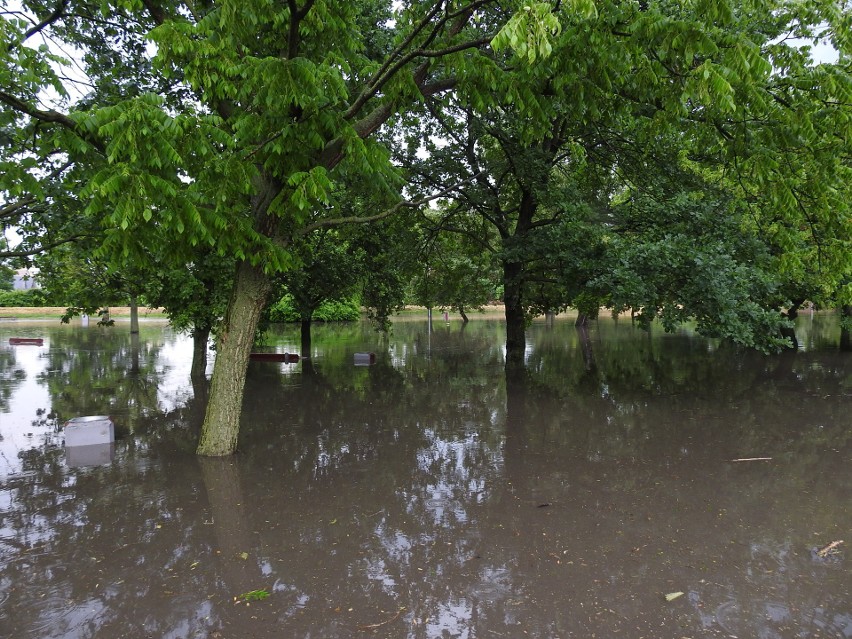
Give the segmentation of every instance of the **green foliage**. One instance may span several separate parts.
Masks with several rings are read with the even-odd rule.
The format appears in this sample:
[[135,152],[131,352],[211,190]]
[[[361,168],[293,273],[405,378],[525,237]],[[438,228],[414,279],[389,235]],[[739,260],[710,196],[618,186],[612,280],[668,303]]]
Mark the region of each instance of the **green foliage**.
[[118,305],[127,305],[131,289],[135,289],[132,277],[124,277],[130,274],[114,268],[105,260],[95,257],[93,247],[84,245],[62,245],[49,253],[38,256],[35,262],[39,268],[39,280],[46,296],[53,305],[69,307],[69,317],[82,313],[93,314],[100,308]]
[[660,201],[639,194],[615,209],[618,225],[606,237],[608,268],[587,283],[589,289],[607,292],[606,305],[619,312],[633,309],[642,323],[658,318],[666,330],[672,331],[679,325],[694,318],[698,331],[708,336],[721,337],[763,351],[775,350],[789,345],[780,331],[787,324],[779,312],[779,281],[774,273],[772,258],[766,246],[755,236],[742,230],[742,211],[727,197],[718,193],[694,191]]
[[0,291],[9,291],[13,289],[14,270],[0,263]]
[[232,258],[221,256],[205,247],[198,246],[190,262],[183,264],[165,250],[158,255],[152,255],[147,269],[143,277],[145,299],[151,306],[163,308],[172,326],[178,330],[205,334],[216,331],[226,310],[229,293],[233,283],[234,262]]
[[23,290],[0,290],[0,307],[40,307],[48,305],[45,294],[41,289],[34,288]]
[[[842,303],[852,294],[852,227],[849,150],[852,137],[852,78],[849,71],[849,17],[832,4],[788,5],[771,12],[767,6],[714,0],[691,3],[627,3],[602,0],[587,8],[581,1],[549,5],[530,3],[507,22],[491,45],[508,61],[506,73],[481,65],[451,98],[435,103],[411,126],[417,140],[427,135],[451,139],[449,146],[428,145],[428,170],[410,153],[407,164],[428,183],[468,181],[441,227],[447,231],[468,233],[474,215],[493,226],[500,240],[483,243],[502,262],[505,299],[517,318],[572,305],[592,316],[600,305],[635,310],[642,320],[660,316],[667,328],[694,318],[702,331],[767,351],[783,345],[781,309],[806,298],[827,306]],[[841,64],[816,64],[789,37],[830,39],[841,53]],[[560,28],[546,27],[555,17]],[[471,179],[478,170],[489,176]]]
[[[322,302],[313,312],[310,319],[314,321],[328,322],[333,321],[358,321],[362,316],[359,304],[355,298],[345,300],[327,300]],[[276,323],[289,323],[301,321],[302,316],[295,303],[292,295],[287,294],[271,306],[269,313],[269,321]]]
[[245,602],[260,601],[268,598],[270,594],[267,590],[263,589],[259,589],[240,594],[237,599]]
[[421,222],[429,234],[422,243],[420,251],[422,262],[410,285],[412,303],[431,308],[452,309],[464,314],[468,310],[474,309],[479,310],[488,302],[497,298],[498,273],[489,252],[485,251],[480,243],[474,240],[475,230],[470,228],[471,235],[443,233],[439,231],[442,217],[436,213],[431,213]]
[[[537,58],[548,58],[553,50],[552,39],[560,33],[561,27],[558,18],[553,14],[551,4],[547,2],[534,2],[526,5],[510,19],[497,35],[491,40],[491,45],[497,52],[502,49],[511,48],[517,56],[524,59],[531,64],[535,62]],[[593,0],[575,0],[570,3],[579,9],[590,18],[596,12]]]

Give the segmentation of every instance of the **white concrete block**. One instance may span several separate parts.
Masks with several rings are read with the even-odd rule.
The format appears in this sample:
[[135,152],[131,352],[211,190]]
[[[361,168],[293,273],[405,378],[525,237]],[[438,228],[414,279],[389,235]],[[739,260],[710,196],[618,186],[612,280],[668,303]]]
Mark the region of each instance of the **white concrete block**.
[[86,446],[101,444],[111,444],[114,440],[114,424],[109,416],[84,416],[71,419],[65,423],[65,447]]

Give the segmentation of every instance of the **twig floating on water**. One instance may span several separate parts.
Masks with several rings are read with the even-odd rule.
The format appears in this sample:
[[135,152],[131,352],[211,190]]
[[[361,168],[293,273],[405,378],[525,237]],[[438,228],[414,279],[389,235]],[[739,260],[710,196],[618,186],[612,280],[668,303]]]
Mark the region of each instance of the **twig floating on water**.
[[768,461],[774,459],[771,457],[753,457],[751,458],[738,458],[729,461],[733,462],[737,462],[758,461]]
[[404,606],[397,611],[397,613],[390,618],[382,622],[376,623],[377,624],[359,625],[358,628],[360,630],[366,631],[369,630],[374,630],[391,623],[400,617],[400,616],[405,609]]

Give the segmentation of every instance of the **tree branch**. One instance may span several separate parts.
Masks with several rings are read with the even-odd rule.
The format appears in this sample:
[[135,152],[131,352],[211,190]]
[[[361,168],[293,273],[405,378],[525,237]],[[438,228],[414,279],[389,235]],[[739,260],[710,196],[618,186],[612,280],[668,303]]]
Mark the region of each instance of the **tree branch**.
[[76,122],[65,114],[52,110],[46,111],[38,109],[24,101],[4,91],[0,91],[0,103],[4,103],[20,113],[27,115],[42,122],[59,124],[72,131],[83,140],[95,147],[98,151],[103,152],[104,147],[101,141],[93,138],[80,128]]
[[428,25],[434,17],[440,10],[441,2],[437,2],[412,31],[409,35],[387,58],[382,66],[369,80],[365,88],[343,117],[348,119],[354,117],[369,99],[375,95],[381,87],[393,73],[392,67],[397,70],[401,67],[393,62],[411,45],[414,40]]
[[434,200],[445,196],[464,184],[470,181],[477,176],[475,176],[446,188],[439,192],[414,201],[404,200],[396,204],[382,212],[374,215],[366,216],[352,216],[320,220],[306,226],[298,233],[297,237],[302,237],[316,230],[323,228],[353,224],[359,224],[368,223],[384,219],[404,209],[416,209]]
[[164,24],[168,18],[166,13],[162,6],[158,4],[153,0],[142,0],[142,3],[155,22],[159,25]]
[[40,32],[57,21],[62,18],[67,7],[69,0],[60,0],[53,12],[43,20],[26,31],[21,41],[10,43],[6,50],[10,52],[15,48],[34,35]]
[[[454,12],[448,12],[437,22],[423,44],[418,48],[403,55],[404,51],[423,30],[439,11],[441,3],[437,2],[432,9],[421,21],[405,41],[392,52],[382,67],[368,82],[365,88],[344,115],[345,120],[354,118],[367,102],[371,98],[378,94],[382,87],[407,64],[416,58],[436,58],[470,48],[482,46],[488,43],[490,39],[484,38],[451,46],[444,49],[434,50],[425,49],[437,36],[440,31],[449,21],[458,18],[449,31],[449,38],[458,35],[472,12],[479,7],[489,3],[494,0],[476,0]],[[415,80],[418,85],[422,84],[428,64],[424,62],[415,72]]]
[[300,38],[299,31],[299,25],[303,16],[298,9],[296,0],[287,0],[290,15],[287,41],[286,59],[291,60],[297,56],[298,52]]
[[91,235],[79,234],[41,246],[36,248],[18,251],[4,251],[0,252],[0,259],[24,257],[29,257],[52,249],[61,245],[77,241],[88,237],[92,237]]
[[0,208],[0,219],[16,215],[21,209],[26,210],[29,205],[35,202],[37,198],[30,196],[16,202],[7,204],[1,207]]

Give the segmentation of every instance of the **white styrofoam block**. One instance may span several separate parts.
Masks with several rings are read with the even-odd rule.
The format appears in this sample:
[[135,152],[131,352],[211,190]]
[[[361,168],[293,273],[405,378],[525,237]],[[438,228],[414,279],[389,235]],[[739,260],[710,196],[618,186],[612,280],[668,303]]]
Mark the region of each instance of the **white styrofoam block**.
[[68,467],[74,467],[95,466],[108,464],[113,461],[115,453],[115,446],[112,442],[107,444],[103,444],[76,446],[70,446],[66,447],[66,463]]
[[65,423],[65,443],[66,447],[95,445],[100,444],[108,444],[114,442],[114,425],[109,416],[85,416],[71,419]]

